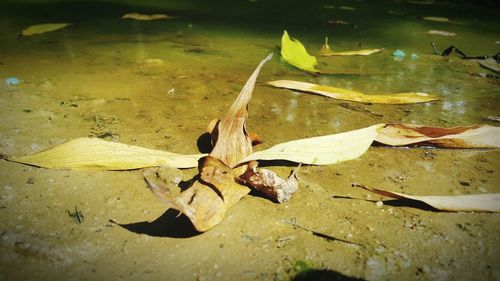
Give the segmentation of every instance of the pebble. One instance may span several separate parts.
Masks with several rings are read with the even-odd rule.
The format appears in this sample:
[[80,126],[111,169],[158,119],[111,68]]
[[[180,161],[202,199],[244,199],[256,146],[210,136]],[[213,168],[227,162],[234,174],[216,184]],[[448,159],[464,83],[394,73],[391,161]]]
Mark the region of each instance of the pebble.
[[378,201],[374,203],[376,204],[375,205],[378,207],[382,207],[384,205],[382,201]]
[[398,58],[401,58],[405,56],[405,53],[402,51],[398,49],[391,55]]

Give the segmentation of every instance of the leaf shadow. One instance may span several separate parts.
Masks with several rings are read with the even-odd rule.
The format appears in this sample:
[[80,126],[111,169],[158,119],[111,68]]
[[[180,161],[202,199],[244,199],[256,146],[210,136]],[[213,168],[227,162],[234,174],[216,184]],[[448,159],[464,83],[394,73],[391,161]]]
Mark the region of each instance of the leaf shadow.
[[[389,200],[384,200],[383,203],[385,205],[395,207],[408,207],[422,210],[427,211],[439,212],[441,211],[423,202],[415,200],[407,199],[391,199]],[[371,200],[367,199],[357,198],[346,196],[333,196],[334,199],[340,199],[359,200],[371,202],[375,203],[376,202],[380,200]]]
[[188,218],[184,215],[178,216],[179,212],[173,209],[169,209],[155,220],[151,222],[147,221],[123,224],[112,220],[110,222],[137,234],[145,234],[149,236],[159,237],[180,238],[188,238],[196,236],[200,234],[194,227]]
[[322,269],[318,270],[317,268],[313,270],[309,270],[298,274],[291,280],[294,281],[363,281],[363,279],[347,276],[341,273],[332,270]]

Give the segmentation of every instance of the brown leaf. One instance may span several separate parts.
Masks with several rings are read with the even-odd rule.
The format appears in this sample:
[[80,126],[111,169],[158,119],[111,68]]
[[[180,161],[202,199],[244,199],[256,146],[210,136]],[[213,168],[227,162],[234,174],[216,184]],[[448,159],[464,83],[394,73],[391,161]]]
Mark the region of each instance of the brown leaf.
[[239,178],[245,183],[253,187],[262,192],[272,199],[280,203],[290,200],[292,195],[298,190],[298,180],[296,176],[298,169],[294,170],[286,180],[281,178],[273,171],[266,169],[257,169],[258,162],[254,161],[249,161],[246,172]]
[[387,197],[399,199],[409,199],[423,202],[439,210],[448,211],[477,211],[496,212],[500,212],[500,193],[490,194],[469,195],[449,196],[420,196],[408,195],[396,192],[389,191],[371,187],[365,185],[353,183],[352,186],[359,187]]
[[217,140],[210,156],[217,158],[232,168],[236,166],[242,159],[248,156],[252,153],[252,142],[248,135],[246,127],[246,123],[248,115],[247,109],[257,77],[264,64],[272,58],[272,54],[270,54],[259,64],[244,86],[239,95],[226,114],[215,127],[217,135]]
[[487,125],[476,125],[448,128],[424,126],[425,125],[403,124],[386,124],[379,132],[375,140],[381,143],[394,146],[399,146],[412,144],[427,145],[449,148],[500,148],[500,127],[496,127]]
[[167,183],[159,176],[157,168],[146,169],[143,174],[151,190],[172,208],[176,209],[186,215],[191,221],[196,229],[201,232],[207,231],[222,221],[227,210],[231,207],[250,191],[248,187],[240,185],[234,181],[235,177],[231,169],[215,158],[208,156],[200,159],[199,166],[200,179],[196,180],[189,188],[182,192]]
[[199,178],[188,189],[177,195],[173,195],[169,187],[164,184],[158,184],[147,178],[150,174],[144,175],[151,189],[171,207],[185,214],[191,221],[196,229],[201,232],[209,230],[222,221],[227,210],[231,207],[250,191],[248,187],[238,184],[235,179],[243,172],[244,166],[233,169],[240,161],[252,153],[252,141],[247,133],[246,122],[248,114],[247,109],[258,74],[264,63],[271,59],[271,53],[258,66],[250,77],[237,98],[225,116],[220,120],[215,120],[210,123],[207,129],[211,134],[215,145],[210,155],[199,160]]

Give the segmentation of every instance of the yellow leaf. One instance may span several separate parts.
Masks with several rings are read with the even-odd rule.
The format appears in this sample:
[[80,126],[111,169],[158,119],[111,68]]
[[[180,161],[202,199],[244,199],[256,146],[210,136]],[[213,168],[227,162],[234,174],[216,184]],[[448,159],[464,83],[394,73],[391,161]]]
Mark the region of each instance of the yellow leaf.
[[450,22],[450,20],[448,18],[444,17],[425,16],[420,18],[423,20],[439,22]]
[[303,82],[288,80],[276,80],[277,81],[266,82],[275,87],[294,90],[321,95],[336,99],[359,102],[366,103],[395,104],[401,104],[418,103],[434,101],[440,99],[436,96],[430,95],[426,93],[418,93],[412,92],[387,95],[369,95],[359,92],[351,90],[326,86]]
[[375,140],[381,143],[394,146],[399,146],[411,144],[422,143],[426,145],[430,145],[449,148],[500,148],[500,127],[496,127],[487,125],[475,125],[449,128],[433,127],[421,125],[409,124],[388,124],[380,130],[378,135]]
[[409,199],[423,202],[439,210],[448,211],[477,211],[496,212],[500,212],[500,193],[490,194],[469,195],[447,196],[422,196],[408,195],[396,192],[389,191],[358,184],[353,184],[353,185],[373,192],[384,196],[399,199]]
[[439,30],[430,30],[429,29],[428,34],[435,35],[446,36],[451,37],[456,36],[456,33],[452,32],[445,31]]
[[342,133],[303,139],[291,141],[279,144],[265,150],[256,152],[241,161],[241,163],[247,162],[253,160],[286,160],[300,163],[316,165],[328,165],[357,158],[363,154],[368,149],[378,133],[378,130],[385,124],[377,124],[369,127]]
[[330,46],[328,44],[328,37],[325,37],[325,42],[321,48],[319,52],[322,56],[346,56],[361,55],[365,55],[363,56],[369,55],[380,52],[384,50],[384,48],[372,49],[353,50],[351,51],[338,51],[336,52],[331,50]]
[[146,14],[132,13],[128,13],[124,15],[123,14],[122,19],[132,19],[146,21],[164,19],[171,19],[176,18],[176,17],[163,14],[152,14],[150,15]]
[[40,24],[31,26],[21,31],[21,36],[29,36],[37,34],[59,30],[71,25],[71,23],[49,23],[45,24]]
[[12,161],[47,168],[85,170],[127,170],[155,166],[164,166],[180,168],[189,168],[198,166],[198,159],[204,155],[182,155],[159,150],[148,149],[141,147],[106,141],[96,138],[78,138],[52,148],[31,155],[16,157],[13,156],[6,159]]
[[298,40],[290,38],[286,30],[285,30],[282,37],[281,48],[281,54],[284,60],[290,64],[300,69],[307,71],[314,72],[318,72],[317,68],[316,70],[317,61],[315,57],[310,55],[302,44]]

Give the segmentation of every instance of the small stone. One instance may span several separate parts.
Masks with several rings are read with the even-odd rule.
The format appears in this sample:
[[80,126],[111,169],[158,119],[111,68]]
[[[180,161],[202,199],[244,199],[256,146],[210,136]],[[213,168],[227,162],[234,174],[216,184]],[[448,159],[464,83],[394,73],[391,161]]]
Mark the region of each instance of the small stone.
[[469,187],[470,185],[470,183],[463,181],[459,181],[459,184],[465,187]]
[[382,201],[378,201],[374,203],[376,204],[375,205],[378,207],[382,207],[384,205]]
[[403,58],[405,55],[406,54],[402,51],[398,49],[391,55],[398,58]]

